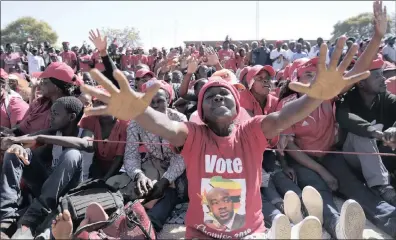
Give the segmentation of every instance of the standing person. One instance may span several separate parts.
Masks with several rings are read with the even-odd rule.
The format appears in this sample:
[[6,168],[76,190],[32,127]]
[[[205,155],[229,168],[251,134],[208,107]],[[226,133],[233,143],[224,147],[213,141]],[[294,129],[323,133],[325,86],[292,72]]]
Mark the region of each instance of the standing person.
[[92,65],[92,59],[91,55],[88,54],[88,50],[85,44],[84,42],[84,44],[80,49],[80,56],[78,56],[79,61],[79,68],[83,73],[87,72],[91,69],[90,65]]
[[44,60],[42,56],[38,55],[38,50],[35,46],[31,49],[27,49],[29,42],[26,42],[22,50],[27,55],[28,65],[28,71],[29,75],[31,75],[38,72],[44,71],[45,65],[45,64]]
[[[201,89],[198,99],[198,111],[201,119],[207,125],[198,125],[194,123],[183,123],[172,121],[164,114],[154,110],[148,106],[159,87],[156,83],[145,94],[139,95],[130,88],[127,80],[119,70],[113,73],[121,86],[120,91],[99,72],[95,70],[91,71],[96,80],[100,83],[110,92],[111,96],[105,96],[95,89],[88,86],[82,86],[83,91],[107,103],[107,107],[86,110],[87,115],[112,115],[124,120],[135,119],[141,127],[169,141],[172,145],[181,150],[181,154],[184,158],[189,186],[189,204],[186,221],[186,238],[240,238],[251,237],[263,238],[265,229],[261,210],[260,191],[262,154],[268,145],[268,140],[278,136],[282,130],[286,129],[305,118],[325,100],[332,98],[341,92],[347,85],[355,83],[368,76],[370,72],[364,72],[345,79],[343,75],[353,56],[353,51],[349,54],[338,68],[334,63],[327,69],[325,65],[325,55],[328,49],[324,44],[321,49],[321,56],[315,81],[308,85],[297,83],[291,83],[289,87],[306,95],[297,100],[290,103],[279,111],[265,116],[258,116],[240,125],[234,125],[233,121],[240,111],[239,95],[235,88],[223,81],[211,81]],[[300,228],[299,237],[315,229],[313,238],[321,238],[320,222],[316,217],[306,223],[313,224],[314,228],[305,228],[303,223]],[[208,194],[215,188],[221,188],[227,190],[234,189],[225,197],[219,193],[214,199]],[[245,222],[233,228],[233,212],[245,216]],[[338,62],[338,58],[341,54],[340,50],[345,43],[347,37],[341,37],[339,43],[336,56],[332,62]],[[218,213],[223,220],[222,225],[215,221],[212,213]],[[279,227],[290,233],[290,223],[284,223]],[[226,205],[235,211],[217,211]],[[216,204],[216,208],[211,205]]]
[[[308,45],[307,44],[308,56],[309,58],[313,58],[318,56],[320,52],[320,47],[323,42],[324,42],[323,38],[319,37],[318,39],[317,37],[317,44],[311,48],[310,45],[308,50]],[[326,60],[326,64],[329,64],[330,60],[329,53],[327,53]]]
[[387,38],[388,42],[384,48],[383,47],[382,53],[384,60],[388,61],[394,64],[396,64],[396,47],[394,46],[396,38],[395,36]]
[[281,48],[282,46],[282,41],[279,40],[275,42],[276,48],[272,50],[270,54],[270,58],[272,61],[272,65],[275,71],[278,71],[284,68],[285,62],[286,57],[287,55],[285,50]]
[[62,56],[62,61],[72,68],[73,70],[77,65],[77,58],[76,54],[72,51],[70,49],[70,43],[68,42],[62,42],[63,52],[60,53],[61,58]]
[[7,43],[5,48],[5,54],[4,52],[1,56],[2,66],[4,66],[4,70],[8,73],[10,73],[10,68],[16,67],[15,66],[16,64],[21,61],[21,57],[20,57],[19,53],[15,53],[14,50],[13,46],[9,43]]
[[293,62],[298,59],[305,58],[309,57],[308,56],[308,54],[306,52],[302,51],[302,45],[301,43],[297,43],[296,46],[296,51],[293,55],[291,61]]
[[223,43],[223,49],[219,50],[218,54],[220,62],[221,62],[224,67],[224,68],[229,69],[236,70],[235,58],[235,54],[233,50],[230,49],[230,41],[227,36],[226,40]]
[[263,65],[261,66],[268,65],[272,65],[272,60],[271,62],[270,55],[271,51],[270,50],[267,46],[266,44],[267,44],[265,39],[262,39],[260,42],[261,46],[256,48],[253,48],[253,42],[252,45],[252,58],[250,64],[251,65]]

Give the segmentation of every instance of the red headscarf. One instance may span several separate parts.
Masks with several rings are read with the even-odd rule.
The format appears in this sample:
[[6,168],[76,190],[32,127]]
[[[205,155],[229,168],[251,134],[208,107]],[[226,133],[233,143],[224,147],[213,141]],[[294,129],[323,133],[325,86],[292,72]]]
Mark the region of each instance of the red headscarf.
[[223,80],[213,80],[215,81],[210,81],[203,86],[199,94],[198,99],[198,104],[197,108],[200,119],[204,122],[202,106],[203,98],[205,93],[209,88],[214,87],[223,87],[228,89],[232,94],[235,100],[237,114],[234,116],[234,120],[239,114],[240,110],[240,104],[239,100],[240,96],[239,93],[234,86],[231,85],[227,82]]

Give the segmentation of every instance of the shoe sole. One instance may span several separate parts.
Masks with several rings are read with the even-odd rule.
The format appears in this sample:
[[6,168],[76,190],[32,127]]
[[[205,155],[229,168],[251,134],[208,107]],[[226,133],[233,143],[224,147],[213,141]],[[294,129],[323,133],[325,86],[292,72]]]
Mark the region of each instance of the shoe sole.
[[284,211],[286,216],[290,219],[293,224],[297,224],[303,220],[303,217],[301,211],[301,201],[297,194],[295,192],[291,191],[287,191],[284,197]]
[[341,227],[343,230],[343,232],[345,239],[362,239],[363,237],[363,231],[365,227],[366,221],[365,213],[360,205],[360,204],[353,200],[349,199],[350,200],[345,201],[342,207],[340,217],[340,221]]
[[291,228],[289,218],[282,214],[278,214],[274,219],[272,223],[272,226],[270,230],[271,233],[268,239],[290,239],[291,237]]
[[321,223],[317,217],[313,216],[307,216],[301,223],[297,225],[292,228],[292,239],[322,239],[322,227]]
[[307,210],[309,215],[317,217],[322,224],[323,224],[323,200],[320,194],[316,189],[311,186],[307,186],[303,189],[302,193],[302,197],[303,203]]

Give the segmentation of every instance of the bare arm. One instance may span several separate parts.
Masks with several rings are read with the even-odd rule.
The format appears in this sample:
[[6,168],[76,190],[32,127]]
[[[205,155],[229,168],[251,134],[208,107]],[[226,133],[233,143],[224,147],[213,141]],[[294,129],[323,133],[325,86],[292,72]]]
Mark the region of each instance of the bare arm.
[[188,132],[188,128],[184,123],[175,121],[169,119],[168,116],[149,107],[148,107],[143,114],[136,117],[136,122],[142,127],[148,131],[165,139],[169,141],[173,146],[178,147],[183,146],[187,138]]
[[[322,165],[318,163],[305,153],[303,152],[291,151],[287,153],[296,161],[300,164],[314,171],[319,174],[325,170],[323,166]],[[286,149],[295,150],[302,150],[293,142],[289,142],[286,148]]]
[[284,107],[278,112],[271,113],[267,117],[263,119],[261,124],[262,130],[267,139],[271,139],[275,137],[296,123],[306,118],[310,114],[324,101],[311,98],[305,95],[298,99],[291,102]]
[[182,97],[186,95],[187,94],[190,82],[191,81],[192,73],[187,73],[184,77],[184,78],[179,89],[179,96]]
[[88,140],[94,135],[89,136],[85,134],[86,137],[81,138],[77,137],[65,136],[41,135],[37,135],[37,142],[44,144],[50,144],[62,146],[62,147],[73,148],[80,150],[82,150],[88,152],[92,152],[94,151],[93,142]]

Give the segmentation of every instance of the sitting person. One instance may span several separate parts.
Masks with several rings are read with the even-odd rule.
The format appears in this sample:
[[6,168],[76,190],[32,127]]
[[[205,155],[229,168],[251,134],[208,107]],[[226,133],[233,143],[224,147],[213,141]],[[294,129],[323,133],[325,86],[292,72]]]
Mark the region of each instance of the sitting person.
[[[343,145],[343,150],[347,152],[388,153],[396,153],[393,148],[396,148],[396,95],[390,93],[386,91],[386,85],[382,67],[384,63],[381,59],[377,59],[372,62],[370,70],[372,74],[368,78],[356,85],[354,89],[344,95],[337,105],[337,120],[341,128],[346,135],[345,141]],[[368,186],[386,201],[396,207],[396,190],[390,185],[389,172],[396,172],[396,164],[395,157],[375,155],[344,155],[349,165],[350,165],[363,176]]]
[[[8,138],[8,140],[14,143],[7,151],[5,155],[1,174],[0,187],[0,214],[2,234],[2,238],[7,237],[4,232],[19,218],[18,228],[17,232],[13,235],[12,239],[32,239],[35,234],[35,230],[38,226],[50,213],[56,209],[58,203],[58,199],[69,190],[77,186],[80,182],[82,178],[82,157],[80,150],[91,152],[93,151],[92,142],[87,141],[84,136],[90,136],[93,134],[80,129],[77,125],[83,115],[83,105],[80,100],[74,97],[63,97],[57,99],[51,107],[51,115],[50,119],[51,135],[42,135],[15,137]],[[35,198],[22,217],[18,211],[18,197],[21,191],[20,187],[21,177],[31,191]],[[44,144],[32,150],[24,147],[36,145],[37,144]]]
[[[307,85],[296,82],[289,84],[290,88],[301,92],[304,96],[290,103],[279,111],[265,116],[257,116],[239,125],[234,125],[234,120],[238,115],[240,108],[238,91],[231,85],[223,80],[209,82],[201,89],[198,99],[198,110],[200,118],[207,125],[199,125],[189,122],[179,122],[170,120],[166,114],[155,110],[148,106],[160,86],[156,83],[143,94],[138,94],[130,88],[127,80],[120,71],[115,71],[114,75],[120,86],[120,91],[96,69],[91,71],[97,81],[111,92],[111,96],[102,95],[97,89],[87,86],[82,86],[82,90],[108,104],[106,108],[95,108],[86,110],[86,114],[91,115],[109,114],[124,120],[133,119],[144,129],[166,140],[181,151],[186,167],[186,172],[189,185],[189,203],[186,219],[186,238],[265,238],[265,230],[261,209],[260,192],[262,154],[268,146],[268,140],[276,137],[284,130],[307,117],[313,111],[321,105],[324,99],[331,99],[341,92],[347,85],[355,83],[368,76],[370,72],[363,72],[348,78],[344,78],[343,74],[352,59],[354,52],[350,51],[339,68],[332,64],[327,70],[325,63],[327,52],[327,47],[324,43],[321,48],[319,71],[315,80],[311,84]],[[317,239],[321,238],[321,223],[316,217],[300,224],[299,238],[309,236]],[[331,62],[338,62],[343,47],[346,41],[346,37],[341,37],[338,42],[337,49]],[[284,222],[278,225],[273,226],[281,232],[290,232],[290,223]],[[152,199],[161,197],[162,192],[151,194]],[[157,184],[161,185],[161,181],[156,183],[153,187],[155,190]],[[238,216],[238,222],[234,222]],[[307,223],[311,228],[305,226]]]
[[[182,189],[178,192],[178,181],[183,181],[180,177],[186,169],[181,155],[175,153],[170,147],[165,145],[168,141],[157,135],[149,132],[143,128],[135,121],[131,121],[127,130],[127,142],[138,142],[142,144],[128,144],[125,149],[124,170],[127,174],[135,183],[139,195],[147,199],[151,199],[152,192],[159,192],[163,197],[147,212],[157,232],[161,230],[167,219],[178,202],[178,196],[184,194]],[[169,119],[178,122],[187,122],[185,115],[167,107],[171,97],[172,87],[164,81],[160,81],[161,88],[152,100],[150,106],[157,111],[166,114]],[[153,80],[141,86],[143,91],[146,91],[148,85],[157,80]],[[145,157],[142,158],[139,150],[141,149],[139,145],[145,148]],[[157,180],[157,183],[152,182]]]
[[29,107],[29,105],[23,100],[21,96],[10,89],[7,83],[8,78],[8,74],[2,69],[0,69],[0,83],[1,87],[0,98],[0,102],[1,106],[0,111],[0,127],[10,129],[16,126],[24,117],[26,112]]
[[[126,131],[129,122],[116,119],[112,116],[90,116],[82,118],[79,124],[80,128],[86,129],[93,133],[94,140],[103,140],[99,142],[94,142],[94,157],[91,165],[89,169],[89,177],[94,178],[107,178],[117,172],[121,168],[125,150],[125,143],[127,135]],[[94,97],[92,100],[92,105],[96,107],[104,104]],[[108,94],[101,86],[96,87]],[[115,142],[105,142],[107,140]],[[118,144],[117,141],[123,141]]]
[[35,100],[31,103],[23,119],[19,123],[19,124],[10,129],[6,132],[16,136],[20,136],[36,132],[40,130],[47,129],[49,128],[50,120],[50,110],[52,105],[58,98],[72,95],[75,89],[74,85],[82,82],[74,73],[73,69],[64,63],[58,62],[49,65],[45,71],[40,73],[35,73],[33,77],[41,78],[42,80],[39,87],[42,95],[42,97]]

